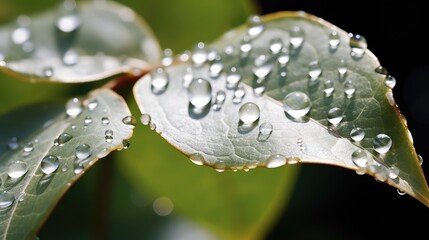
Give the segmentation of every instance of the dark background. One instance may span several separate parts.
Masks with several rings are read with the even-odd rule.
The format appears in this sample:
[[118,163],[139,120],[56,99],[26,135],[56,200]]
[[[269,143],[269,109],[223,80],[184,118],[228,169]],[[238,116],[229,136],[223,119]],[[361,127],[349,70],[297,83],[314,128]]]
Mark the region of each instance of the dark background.
[[[370,175],[359,176],[346,169],[322,165],[304,165],[290,205],[267,238],[268,239],[396,239],[403,236],[407,239],[427,238],[427,233],[429,208],[408,195],[400,196],[395,189],[386,184],[376,182]],[[368,43],[368,49],[373,52],[380,62],[398,81],[393,91],[396,102],[408,121],[408,126],[413,136],[416,150],[423,158],[423,170],[427,179],[429,179],[429,159],[427,130],[429,123],[429,42],[427,37],[428,23],[428,9],[425,2],[397,1],[373,1],[369,2],[355,1],[315,1],[305,0],[269,1],[259,0],[261,14],[285,10],[301,10],[319,17],[349,32],[363,35]]]

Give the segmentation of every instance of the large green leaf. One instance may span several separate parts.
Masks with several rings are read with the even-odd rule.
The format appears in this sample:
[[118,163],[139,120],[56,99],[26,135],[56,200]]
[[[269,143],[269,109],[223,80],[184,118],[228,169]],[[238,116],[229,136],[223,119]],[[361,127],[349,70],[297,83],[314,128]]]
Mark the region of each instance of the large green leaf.
[[135,121],[122,98],[110,90],[100,89],[92,92],[85,98],[78,97],[70,99],[64,109],[64,104],[36,104],[13,111],[0,118],[0,212],[0,238],[5,239],[32,239],[55,205],[64,193],[84,172],[100,158],[104,157],[114,150],[120,150],[128,146],[128,140],[132,135]]
[[[134,89],[135,97],[142,112],[151,118],[151,123],[164,138],[199,165],[206,165],[219,169],[245,169],[259,167],[274,167],[296,163],[317,163],[335,165],[373,176],[378,180],[391,185],[429,206],[429,190],[405,120],[395,103],[392,90],[396,81],[380,65],[377,59],[367,48],[364,36],[350,34],[319,18],[302,12],[286,12],[265,16],[262,22],[258,16],[252,16],[247,24],[228,32],[209,46],[200,43],[190,56],[189,60],[164,69],[158,69],[139,80]],[[232,100],[238,89],[244,89],[246,95],[239,101]]]
[[84,82],[104,79],[122,73],[145,69],[151,65],[159,62],[161,53],[157,40],[149,26],[137,13],[127,7],[111,1],[97,1],[91,2],[83,1],[78,4],[73,0],[65,0],[53,9],[30,17],[25,15],[19,16],[16,21],[5,25],[0,30],[0,70],[23,79],[36,82],[42,81],[59,82]]

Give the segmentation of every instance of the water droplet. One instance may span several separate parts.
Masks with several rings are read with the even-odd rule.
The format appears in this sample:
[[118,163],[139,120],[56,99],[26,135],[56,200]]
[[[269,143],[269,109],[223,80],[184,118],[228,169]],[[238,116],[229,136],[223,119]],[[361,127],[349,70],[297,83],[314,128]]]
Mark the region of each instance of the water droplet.
[[130,129],[134,128],[137,123],[137,120],[132,116],[127,116],[123,118],[122,121],[122,122],[130,128],[132,128]]
[[225,101],[226,97],[226,95],[225,91],[221,90],[220,90],[216,93],[215,100],[215,101],[212,107],[214,109],[212,110],[218,111],[220,110],[222,106]]
[[105,126],[110,124],[110,121],[108,117],[102,117],[101,120],[102,125]]
[[197,165],[203,165],[205,161],[205,160],[202,154],[198,153],[194,153],[189,156],[191,157],[189,157],[192,162]]
[[83,110],[83,106],[81,101],[80,99],[75,97],[76,98],[71,98],[71,99],[67,101],[66,106],[66,111],[67,115],[68,115],[73,118],[77,117],[82,111]]
[[352,80],[347,80],[344,85],[344,91],[347,97],[349,97],[349,98],[353,96],[353,95],[356,91],[355,85],[354,84]]
[[349,45],[350,43],[351,52],[351,56],[356,58],[360,58],[364,56],[366,49],[367,51],[367,43],[366,39],[362,35],[349,33],[350,40]]
[[298,164],[300,161],[300,159],[296,157],[290,157],[292,158],[287,158],[287,164],[291,164],[290,165],[294,164]]
[[151,121],[149,124],[149,128],[152,130],[156,130],[156,123],[155,123]]
[[236,104],[237,104],[241,103],[246,94],[246,91],[244,87],[240,86],[234,90],[233,103]]
[[82,144],[78,146],[77,145],[75,154],[77,158],[77,159],[82,160],[86,159],[91,156],[92,152],[91,147],[87,144]]
[[64,54],[62,58],[63,64],[67,66],[72,66],[77,64],[79,60],[79,54],[76,50],[72,49],[68,49]]
[[56,25],[57,29],[64,33],[70,33],[77,30],[80,26],[81,24],[81,20],[79,15],[78,14],[75,1],[73,0],[65,0],[64,2],[63,0],[63,5],[60,9],[60,15],[57,19],[56,21]]
[[342,61],[341,59],[338,67],[338,71],[341,76],[343,76],[348,72],[347,63],[343,58]]
[[165,91],[168,85],[169,81],[169,77],[166,71],[162,68],[158,68],[151,72],[151,86],[152,92],[156,94],[161,93]]
[[22,161],[15,161],[8,166],[8,176],[11,178],[15,179],[20,178],[26,174],[28,170],[28,167],[26,163]]
[[228,45],[224,47],[224,53],[229,56],[233,56],[234,55],[236,50],[234,46],[230,45]]
[[365,133],[364,130],[358,127],[354,128],[353,128],[350,133],[350,136],[352,140],[357,142],[361,141],[365,137]]
[[63,166],[62,167],[61,171],[64,172],[68,171],[68,166],[67,162],[64,162]]
[[329,36],[329,48],[332,50],[336,50],[338,47],[340,43],[340,36],[337,31],[332,31]]
[[173,62],[174,61],[173,57],[173,53],[172,49],[168,48],[164,49],[163,53],[163,57],[161,61],[161,64],[164,66],[170,66]]
[[193,74],[193,69],[190,67],[186,67],[188,68],[185,68],[183,76],[183,87],[188,88],[192,80],[194,79]]
[[249,102],[242,104],[239,110],[239,117],[241,122],[247,125],[247,124],[251,124],[258,120],[260,116],[260,110],[258,106],[258,105],[252,102]]
[[255,38],[259,36],[264,30],[265,28],[259,15],[253,15],[248,18],[247,22],[249,26],[247,33],[251,38]]
[[87,106],[89,111],[93,111],[98,105],[98,101],[97,99],[93,99],[89,101]]
[[407,194],[406,193],[406,192],[400,189],[397,189],[397,193],[402,196],[403,195]]
[[229,89],[235,89],[239,83],[241,79],[241,74],[238,72],[236,67],[231,67],[228,72],[226,78],[226,88]]
[[297,91],[287,94],[283,100],[283,107],[285,112],[294,118],[300,118],[306,115],[310,110],[312,104],[311,103],[310,99],[305,93]]
[[392,166],[388,168],[388,176],[390,179],[394,179],[398,178],[400,170],[399,172],[399,170],[396,166]]
[[318,78],[322,73],[322,69],[320,63],[317,61],[313,61],[309,63],[309,69],[308,74],[312,80],[314,80]]
[[261,141],[266,141],[271,135],[273,131],[273,126],[272,124],[268,122],[263,122],[259,127],[259,132],[257,140],[263,142]]
[[394,77],[390,75],[388,75],[387,77],[386,75],[385,84],[388,88],[392,89],[394,88],[396,84],[396,80],[395,77]]
[[218,172],[224,172],[225,170],[226,165],[224,161],[220,160],[218,161],[216,161],[216,163],[214,165],[215,170]]
[[360,168],[365,168],[367,166],[368,162],[368,157],[365,151],[361,149],[360,149],[353,151],[351,158],[354,164]]
[[24,146],[23,151],[25,153],[29,153],[33,151],[34,150],[34,146],[33,143],[30,142],[28,143]]
[[75,163],[74,166],[74,174],[77,175],[83,173],[84,167],[82,164],[83,163]]
[[207,60],[207,53],[205,45],[203,42],[199,42],[196,46],[194,51],[192,54],[191,58],[194,65],[198,67],[198,66],[202,66]]
[[272,70],[274,65],[273,59],[262,54],[262,55],[257,56],[254,61],[254,66],[252,67],[252,71],[255,75],[257,77],[260,79],[264,79]]
[[392,141],[390,137],[388,135],[384,134],[379,134],[374,138],[373,143],[374,150],[381,154],[383,154],[389,151],[392,145]]
[[279,37],[275,37],[277,38],[274,38],[270,40],[270,44],[269,48],[272,54],[276,54],[280,52],[282,50],[283,46],[283,40]]
[[28,16],[24,15],[20,15],[17,19],[17,22],[19,27],[15,29],[12,33],[11,37],[14,44],[21,45],[29,41],[29,40],[31,36],[31,32],[29,28],[30,23],[31,25],[31,20]]
[[24,201],[26,194],[25,192],[21,192],[21,194],[20,192],[17,198],[18,202],[20,202]]
[[240,48],[241,56],[243,57],[247,57],[249,53],[252,49],[253,47],[251,42],[251,38],[247,36],[246,36],[241,40],[240,44]]
[[422,165],[423,163],[423,157],[420,155],[418,155],[419,160],[419,164]]
[[387,75],[388,73],[387,69],[386,68],[382,66],[377,66],[379,67],[375,68],[375,72],[383,75]]
[[151,118],[149,114],[145,113],[143,113],[140,118],[140,120],[143,125],[147,125],[151,122]]
[[334,82],[333,81],[328,79],[329,80],[325,80],[324,85],[324,92],[326,96],[330,96],[334,91],[335,90],[334,86]]
[[343,118],[343,113],[341,109],[337,107],[332,107],[328,112],[328,121],[332,124],[337,124],[341,122]]
[[110,143],[114,142],[113,141],[113,131],[109,129],[105,131],[105,142]]
[[278,154],[276,154],[271,156],[267,159],[266,166],[268,168],[274,168],[282,166],[286,164],[286,158],[285,156]]
[[201,109],[211,102],[212,95],[212,88],[210,83],[208,80],[201,78],[195,78],[197,79],[193,79],[189,86],[187,90],[188,96],[189,99],[191,104],[198,109]]
[[53,67],[49,66],[48,67],[44,67],[42,70],[42,75],[47,78],[51,78],[54,74],[54,70]]
[[281,50],[281,51],[278,56],[278,59],[277,60],[281,67],[285,67],[289,61],[290,60],[290,56],[288,48],[284,47]]
[[122,145],[123,149],[128,149],[130,146],[130,141],[128,139],[124,139],[122,142]]
[[224,64],[219,60],[214,61],[209,67],[209,75],[210,77],[215,79],[219,77],[224,68]]
[[3,209],[7,208],[11,206],[15,200],[15,196],[9,192],[7,191],[2,191],[4,192],[0,193],[0,208]]
[[47,155],[42,159],[41,164],[40,166],[42,171],[46,174],[50,174],[57,170],[60,163],[58,157],[53,155]]
[[290,45],[294,48],[299,48],[301,47],[303,43],[305,38],[304,37],[304,33],[300,27],[296,26],[295,27],[294,26],[290,32]]
[[18,139],[15,137],[11,137],[13,138],[9,139],[8,144],[8,148],[13,150],[18,148],[19,146]]

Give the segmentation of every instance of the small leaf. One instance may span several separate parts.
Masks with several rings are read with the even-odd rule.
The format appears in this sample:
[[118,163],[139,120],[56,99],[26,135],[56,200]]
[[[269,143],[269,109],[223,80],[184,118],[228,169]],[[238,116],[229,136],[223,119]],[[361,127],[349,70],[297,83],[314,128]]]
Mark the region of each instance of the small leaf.
[[405,120],[394,101],[392,77],[384,71],[377,59],[367,48],[366,38],[357,34],[349,34],[317,17],[301,12],[284,12],[263,17],[251,16],[247,24],[227,33],[215,42],[204,47],[206,60],[200,62],[201,51],[192,53],[191,61],[168,67],[163,70],[169,81],[165,88],[159,90],[154,72],[145,76],[135,84],[134,93],[142,113],[151,116],[151,122],[165,139],[189,157],[194,163],[221,169],[242,169],[260,167],[278,167],[286,164],[303,163],[317,163],[335,165],[373,176],[378,180],[393,186],[429,206],[429,190]]
[[87,98],[72,98],[66,104],[66,110],[63,104],[36,104],[13,111],[0,118],[0,234],[0,238],[5,239],[32,239],[41,225],[64,193],[84,172],[100,158],[104,157],[112,151],[123,149],[123,140],[128,141],[132,134],[133,125],[126,121],[130,115],[128,108],[121,97],[106,88],[92,91]]
[[54,9],[31,17],[24,15],[19,16],[16,21],[8,24],[0,29],[0,55],[0,70],[23,79],[35,82],[45,81],[56,82],[84,82],[100,80],[122,73],[146,69],[151,65],[160,62],[161,51],[157,41],[152,31],[143,19],[129,8],[112,1],[81,2],[77,5],[74,0],[64,0]]

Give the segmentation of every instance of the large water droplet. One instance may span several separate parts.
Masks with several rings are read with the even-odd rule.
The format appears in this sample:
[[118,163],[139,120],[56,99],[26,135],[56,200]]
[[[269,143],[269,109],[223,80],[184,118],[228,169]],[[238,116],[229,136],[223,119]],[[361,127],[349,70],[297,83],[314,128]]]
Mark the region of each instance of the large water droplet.
[[187,90],[188,96],[190,102],[195,108],[200,109],[204,108],[205,106],[211,102],[212,94],[212,87],[209,81],[203,78],[195,78],[197,79],[193,79],[189,86]]
[[328,112],[328,121],[332,124],[337,124],[341,122],[343,118],[343,113],[341,109],[337,107],[332,107]]
[[257,104],[256,104],[252,102],[249,102],[242,104],[239,110],[239,118],[241,122],[247,125],[247,124],[251,124],[258,120],[260,116],[260,110]]
[[303,43],[305,38],[304,37],[304,33],[300,27],[296,26],[295,27],[294,26],[290,32],[289,31],[290,37],[290,45],[294,48],[299,48],[301,47]]
[[75,97],[76,98],[71,98],[71,99],[67,101],[66,106],[66,112],[69,116],[74,118],[78,116],[82,111],[83,110],[83,106],[81,101],[80,99]]
[[13,204],[15,200],[15,196],[9,192],[7,191],[2,191],[4,192],[0,193],[0,209],[4,209],[9,207]]
[[203,42],[199,42],[196,46],[195,49],[192,54],[191,58],[194,65],[198,67],[199,66],[203,65],[207,60],[207,51],[204,43]]
[[259,132],[257,140],[263,142],[261,141],[266,141],[271,135],[273,131],[273,126],[272,124],[268,122],[263,122],[259,127]]
[[347,80],[344,85],[344,91],[347,97],[351,98],[356,91],[356,88],[352,80]]
[[46,174],[50,174],[57,170],[60,163],[58,157],[53,155],[47,155],[42,159],[41,164],[40,166],[42,171]]
[[330,96],[334,91],[335,90],[334,86],[334,82],[331,80],[327,79],[326,81],[325,79],[324,86],[324,92],[326,96]]
[[233,102],[234,104],[238,104],[241,103],[246,94],[246,91],[244,87],[242,86],[240,86],[234,90]]
[[361,141],[365,137],[365,133],[364,130],[358,127],[354,128],[353,128],[350,133],[350,136],[352,140],[357,142]]
[[349,45],[350,43],[351,52],[351,56],[356,58],[360,58],[364,56],[366,49],[367,51],[367,43],[366,39],[362,35],[349,33],[350,40]]
[[332,31],[329,36],[329,48],[332,50],[336,50],[338,47],[340,43],[340,36],[337,31]]
[[262,54],[262,55],[257,56],[254,61],[254,66],[252,67],[252,71],[255,75],[257,77],[260,79],[263,79],[272,71],[274,64],[273,58],[271,58],[267,56]]
[[140,118],[141,123],[144,125],[148,125],[151,121],[151,116],[149,114],[145,113],[143,113]]
[[122,122],[130,128],[133,129],[137,123],[137,120],[132,116],[127,116],[123,118],[122,121]]
[[365,168],[367,166],[368,162],[368,157],[365,151],[361,149],[360,149],[353,151],[351,158],[354,164],[359,167],[361,168]]
[[15,161],[8,166],[8,176],[15,179],[19,178],[26,174],[28,170],[28,167],[26,163],[22,161]]
[[383,154],[389,151],[392,145],[392,141],[390,137],[388,135],[384,134],[379,134],[374,138],[373,143],[374,150],[381,154]]
[[386,75],[385,84],[388,88],[392,89],[394,88],[396,84],[396,80],[395,77],[394,77],[390,75],[388,75],[387,77]]
[[228,72],[226,78],[226,88],[229,89],[235,89],[241,80],[241,75],[238,71],[236,67],[231,67]]
[[271,156],[267,159],[266,166],[268,168],[274,168],[282,166],[286,164],[286,158],[285,156],[278,154],[276,154]]
[[78,14],[76,6],[76,2],[73,0],[64,0],[62,6],[60,10],[59,16],[56,21],[56,26],[59,31],[66,33],[70,33],[77,30],[80,26],[81,24],[81,20],[79,15]]
[[320,63],[317,61],[313,61],[309,63],[309,68],[308,75],[309,75],[311,79],[317,79],[322,73],[322,69]]
[[226,94],[225,91],[221,90],[219,90],[216,94],[215,98],[215,102],[214,102],[212,107],[214,111],[219,111],[224,103],[226,98]]
[[283,42],[282,38],[278,37],[274,38],[270,40],[270,44],[269,48],[271,53],[273,54],[277,54],[278,53],[282,50],[283,46]]
[[309,112],[311,107],[311,103],[310,99],[305,93],[297,91],[293,92],[292,92],[285,96],[283,100],[283,107],[285,112],[294,118],[300,118],[304,116]]
[[247,22],[249,26],[247,33],[251,38],[255,38],[259,36],[264,30],[265,28],[259,15],[253,15],[248,18]]
[[76,146],[76,150],[75,154],[77,158],[77,159],[82,160],[86,159],[91,156],[92,152],[91,147],[87,144],[82,144],[77,147]]
[[197,165],[203,165],[205,161],[205,160],[202,154],[198,153],[194,153],[189,156],[191,157],[189,157],[192,162]]
[[169,77],[166,71],[162,68],[158,68],[151,72],[151,88],[152,92],[156,94],[161,93],[165,91],[168,85],[169,81]]

